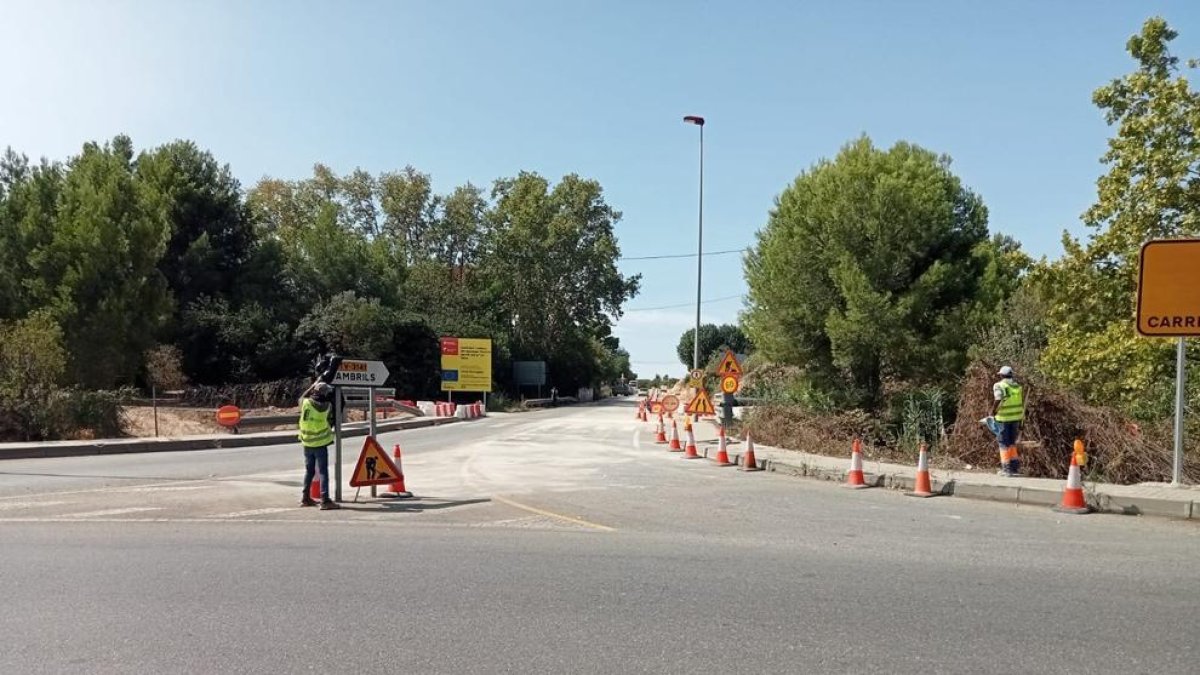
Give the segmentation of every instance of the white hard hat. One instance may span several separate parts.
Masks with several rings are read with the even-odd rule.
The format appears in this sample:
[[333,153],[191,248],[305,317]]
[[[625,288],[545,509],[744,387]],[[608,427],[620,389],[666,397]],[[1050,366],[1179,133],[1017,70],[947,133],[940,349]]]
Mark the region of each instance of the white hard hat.
[[1004,366],[999,369],[997,374],[1004,377],[1011,377],[1014,373],[1013,369],[1009,366]]

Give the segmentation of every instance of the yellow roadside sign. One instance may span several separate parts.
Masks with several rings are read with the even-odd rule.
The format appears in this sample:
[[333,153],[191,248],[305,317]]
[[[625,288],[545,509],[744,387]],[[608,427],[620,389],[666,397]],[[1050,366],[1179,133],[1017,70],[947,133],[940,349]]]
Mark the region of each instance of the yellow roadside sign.
[[1141,335],[1179,337],[1200,336],[1200,239],[1150,240],[1141,249],[1137,301],[1137,330]]
[[740,377],[743,373],[740,364],[732,350],[727,350],[717,371],[718,376],[732,375]]
[[696,395],[685,409],[685,413],[691,415],[715,415],[715,410],[710,395],[706,389],[699,389]]

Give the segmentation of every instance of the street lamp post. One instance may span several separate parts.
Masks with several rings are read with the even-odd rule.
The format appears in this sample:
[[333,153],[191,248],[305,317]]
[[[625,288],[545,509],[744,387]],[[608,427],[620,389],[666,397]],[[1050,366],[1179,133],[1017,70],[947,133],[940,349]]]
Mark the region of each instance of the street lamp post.
[[699,127],[699,196],[698,229],[697,273],[696,292],[696,309],[694,339],[694,350],[693,369],[700,369],[700,355],[699,336],[701,316],[701,291],[703,248],[703,168],[704,164],[703,133],[705,121],[703,117],[690,115],[683,118],[686,123],[693,124]]

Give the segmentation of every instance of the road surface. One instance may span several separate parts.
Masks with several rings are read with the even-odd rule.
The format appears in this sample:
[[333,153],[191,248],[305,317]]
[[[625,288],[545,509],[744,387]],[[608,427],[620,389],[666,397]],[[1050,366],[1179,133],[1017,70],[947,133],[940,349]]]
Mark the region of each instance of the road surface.
[[[653,444],[649,426],[634,421],[630,403],[613,403],[511,415],[381,436],[385,449],[402,443],[408,486],[419,499],[391,504],[362,500],[336,513],[297,508],[302,459],[296,446],[0,462],[0,672],[196,673],[200,672],[633,673],[965,673],[1195,673],[1200,669],[1200,530],[1195,523],[1113,516],[1064,517],[1046,509],[945,498],[918,501],[884,490],[848,491],[831,484],[717,467],[705,460],[685,461]],[[344,477],[351,471],[360,438],[344,459]]]

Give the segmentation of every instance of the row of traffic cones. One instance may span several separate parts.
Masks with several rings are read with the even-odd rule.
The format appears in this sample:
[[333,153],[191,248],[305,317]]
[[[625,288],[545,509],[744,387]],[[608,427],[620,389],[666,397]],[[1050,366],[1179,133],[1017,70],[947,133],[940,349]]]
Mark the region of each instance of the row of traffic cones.
[[[1061,503],[1053,508],[1056,512],[1072,514],[1087,514],[1090,510],[1083,491],[1079,461],[1086,461],[1082,441],[1076,440],[1070,461],[1067,481],[1064,490]],[[918,462],[914,490],[904,493],[908,496],[924,498],[936,496],[941,493],[933,491],[928,465],[928,446],[923,441],[919,446]],[[861,439],[854,439],[852,447],[850,468],[847,475],[846,487],[853,489],[861,489],[869,487],[864,478],[862,467]]]
[[[1090,509],[1087,505],[1082,486],[1080,462],[1087,461],[1082,442],[1077,440],[1071,458],[1067,480],[1061,504],[1053,508],[1058,512],[1074,514],[1088,513]],[[670,437],[667,436],[663,415],[659,413],[656,431],[656,444],[667,444],[671,452],[684,452],[683,459],[699,459],[690,419],[685,418],[686,445],[681,447],[676,422],[672,420]],[[750,434],[746,433],[746,447],[740,466],[730,461],[725,429],[722,425],[719,429],[718,448],[715,460],[718,466],[739,466],[740,471],[760,471],[754,453],[753,441]],[[923,498],[935,497],[941,493],[933,491],[928,461],[928,446],[923,441],[919,447],[918,460],[914,488],[905,495]],[[870,487],[864,476],[861,439],[855,438],[852,444],[850,465],[845,486],[851,489],[864,489]],[[648,421],[643,407],[640,411],[639,420]]]
[[[673,419],[671,423],[669,437],[663,415],[659,413],[655,433],[655,443],[661,445],[667,445],[670,452],[683,452],[683,459],[703,459],[698,451],[690,418],[685,418],[684,432],[687,439],[681,444],[677,423]],[[736,466],[745,471],[760,471],[754,453],[753,441],[748,432],[746,439],[746,449],[742,456],[743,462],[740,466],[730,461],[728,450],[728,443],[724,426],[720,426],[719,431],[719,442],[718,451],[715,457],[715,461],[718,466]],[[646,419],[640,415],[639,419]]]

